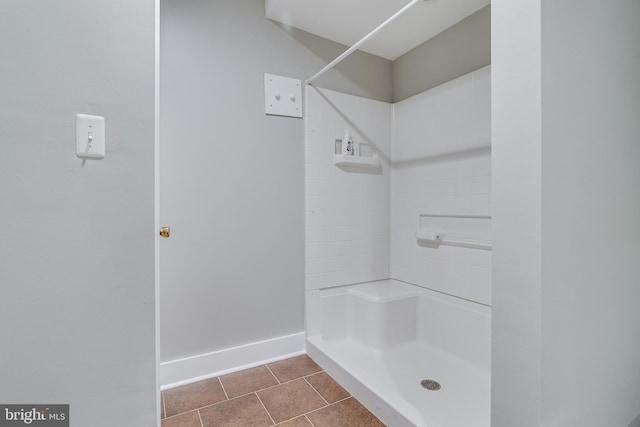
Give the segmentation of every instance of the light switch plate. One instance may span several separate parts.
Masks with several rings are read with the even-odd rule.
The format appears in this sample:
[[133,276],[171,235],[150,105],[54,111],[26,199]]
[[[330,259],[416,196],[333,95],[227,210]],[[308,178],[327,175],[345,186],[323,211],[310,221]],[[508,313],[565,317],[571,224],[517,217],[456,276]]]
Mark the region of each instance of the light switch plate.
[[82,114],[76,114],[76,155],[81,158],[89,158],[100,159],[105,157],[105,117]]
[[265,96],[265,114],[302,118],[302,84],[301,80],[274,75],[268,74],[264,74]]

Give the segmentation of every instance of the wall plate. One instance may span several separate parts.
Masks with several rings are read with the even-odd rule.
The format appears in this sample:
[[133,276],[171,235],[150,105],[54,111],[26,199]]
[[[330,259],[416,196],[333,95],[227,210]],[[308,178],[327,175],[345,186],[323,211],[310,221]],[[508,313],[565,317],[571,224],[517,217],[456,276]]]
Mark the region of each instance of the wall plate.
[[100,159],[105,157],[105,117],[82,114],[76,114],[76,155],[81,158],[89,158]]
[[265,98],[265,114],[302,118],[302,97],[301,80],[274,75],[268,74],[264,74]]

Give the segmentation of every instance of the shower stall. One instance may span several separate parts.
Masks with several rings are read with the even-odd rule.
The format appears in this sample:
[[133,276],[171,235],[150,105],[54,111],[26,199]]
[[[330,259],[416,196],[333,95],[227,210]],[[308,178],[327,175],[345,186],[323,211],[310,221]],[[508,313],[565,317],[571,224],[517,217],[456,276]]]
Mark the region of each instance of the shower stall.
[[[397,103],[386,103],[306,85],[306,345],[308,354],[389,426],[490,426],[491,267],[491,184],[490,67],[485,67]],[[342,154],[341,139],[347,130],[354,143],[353,154]]]

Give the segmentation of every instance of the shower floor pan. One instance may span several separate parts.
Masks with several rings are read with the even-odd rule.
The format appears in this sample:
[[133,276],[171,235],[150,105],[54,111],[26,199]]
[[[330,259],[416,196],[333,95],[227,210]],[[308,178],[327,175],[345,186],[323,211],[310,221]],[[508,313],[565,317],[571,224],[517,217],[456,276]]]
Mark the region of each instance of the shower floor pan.
[[[423,427],[489,427],[490,420],[490,307],[442,294],[395,280],[375,282],[307,292],[307,353],[386,424],[392,427],[416,426]],[[423,380],[433,380],[441,386],[438,390],[429,390],[422,385]]]

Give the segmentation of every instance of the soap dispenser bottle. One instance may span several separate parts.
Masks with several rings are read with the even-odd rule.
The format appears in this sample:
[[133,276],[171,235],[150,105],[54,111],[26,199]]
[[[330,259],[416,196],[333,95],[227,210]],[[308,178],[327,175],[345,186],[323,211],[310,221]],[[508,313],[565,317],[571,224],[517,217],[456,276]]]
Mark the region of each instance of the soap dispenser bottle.
[[341,145],[343,155],[353,155],[354,153],[354,146],[353,141],[349,133],[349,130],[345,130],[344,135],[342,141],[342,147]]

